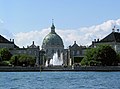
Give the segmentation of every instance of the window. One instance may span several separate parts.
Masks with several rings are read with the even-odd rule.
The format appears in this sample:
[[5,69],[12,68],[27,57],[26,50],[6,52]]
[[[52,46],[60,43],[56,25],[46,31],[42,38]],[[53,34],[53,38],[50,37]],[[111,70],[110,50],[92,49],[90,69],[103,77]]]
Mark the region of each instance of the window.
[[60,57],[60,50],[58,49],[57,53],[58,51],[58,57]]
[[52,51],[52,54],[54,54],[54,48]]
[[75,51],[72,51],[72,54],[75,55]]
[[77,52],[77,55],[81,54],[80,53],[79,49]]
[[46,53],[48,53],[48,49],[47,48]]

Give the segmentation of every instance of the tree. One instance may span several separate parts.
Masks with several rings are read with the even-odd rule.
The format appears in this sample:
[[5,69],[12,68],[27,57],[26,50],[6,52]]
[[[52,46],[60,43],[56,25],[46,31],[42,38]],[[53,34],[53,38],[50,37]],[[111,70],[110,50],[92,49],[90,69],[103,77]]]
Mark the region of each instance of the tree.
[[92,65],[90,64],[95,65],[101,65],[106,66],[104,65],[109,66],[117,64],[116,63],[116,59],[117,55],[113,48],[111,46],[107,45],[100,45],[95,48],[88,49],[86,53],[84,58],[81,63],[83,65]]
[[25,54],[22,54],[18,55],[13,55],[10,60],[10,63],[16,66],[23,66],[24,63],[25,65],[26,66],[30,66],[28,65],[33,66],[34,66],[35,62],[35,57]]
[[10,66],[11,65],[9,61],[2,61],[1,63],[0,61],[0,66]]
[[0,49],[0,55],[2,59],[2,61],[9,61],[12,55],[7,48],[4,48]]
[[19,60],[20,64],[23,64],[21,65],[25,64],[26,66],[31,65],[32,67],[35,63],[35,57],[29,55],[23,54],[21,56],[20,54]]
[[101,61],[102,65],[106,65],[109,66],[113,65],[116,61],[117,54],[116,53],[112,47],[108,45],[99,45],[96,50],[97,50],[96,55],[96,59],[95,57],[96,61]]
[[87,49],[86,54],[85,52],[85,57],[82,59],[81,64],[82,65],[88,65],[86,66],[90,65],[90,62],[96,59],[94,59],[94,54],[96,54],[96,49],[94,48],[90,48],[92,49]]
[[20,55],[13,55],[9,61],[10,61],[10,63],[16,66],[19,66],[19,59]]

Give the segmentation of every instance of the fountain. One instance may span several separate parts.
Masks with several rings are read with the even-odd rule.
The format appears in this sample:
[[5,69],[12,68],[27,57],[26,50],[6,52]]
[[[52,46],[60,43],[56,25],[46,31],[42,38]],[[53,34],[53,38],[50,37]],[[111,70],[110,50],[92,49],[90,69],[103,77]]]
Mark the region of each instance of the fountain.
[[55,66],[62,66],[63,64],[63,53],[60,54],[60,57],[58,57],[58,53],[56,52],[55,54],[54,52],[53,59],[50,59],[50,61],[48,65],[48,61],[47,59],[45,66],[47,67],[49,65]]
[[46,60],[45,67],[48,67],[48,60]]

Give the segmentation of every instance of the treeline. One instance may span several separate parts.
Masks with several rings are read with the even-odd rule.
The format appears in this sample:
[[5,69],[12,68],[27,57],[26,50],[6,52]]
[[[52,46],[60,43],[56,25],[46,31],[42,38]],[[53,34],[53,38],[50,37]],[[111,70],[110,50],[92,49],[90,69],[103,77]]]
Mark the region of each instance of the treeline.
[[12,66],[10,65],[19,66],[34,66],[35,64],[35,57],[31,56],[32,55],[22,54],[12,55],[8,49],[7,48],[3,48],[1,49],[0,50],[0,66]]

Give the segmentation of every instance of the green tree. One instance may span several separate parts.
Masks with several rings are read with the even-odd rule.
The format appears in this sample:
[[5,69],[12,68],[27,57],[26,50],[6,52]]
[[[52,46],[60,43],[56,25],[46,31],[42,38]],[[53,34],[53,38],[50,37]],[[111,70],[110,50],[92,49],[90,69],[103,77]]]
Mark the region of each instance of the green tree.
[[30,66],[28,65],[33,66],[34,66],[35,62],[35,57],[25,54],[22,54],[18,55],[13,55],[10,60],[10,63],[16,66],[23,66],[24,63],[25,65],[26,66]]
[[20,55],[13,55],[9,61],[10,61],[10,63],[16,66],[19,66],[19,62],[20,64],[19,59]]
[[108,45],[101,45],[97,47],[96,50],[97,50],[96,55],[96,59],[95,57],[96,61],[101,61],[102,65],[106,65],[109,66],[113,65],[116,61],[117,54],[116,53],[112,47]]
[[2,59],[2,61],[9,61],[12,55],[7,48],[4,48],[0,49],[0,55]]
[[96,54],[96,49],[94,48],[90,48],[92,49],[87,49],[86,54],[85,52],[85,57],[82,59],[81,64],[82,65],[88,65],[86,66],[90,65],[90,62],[96,59],[94,59],[94,54]]
[[0,66],[10,66],[11,65],[9,61],[2,61],[1,63],[0,61]]
[[106,66],[104,65],[108,66],[115,65],[117,61],[116,60],[117,55],[115,51],[114,52],[114,48],[113,50],[112,47],[108,45],[100,45],[95,48],[88,49],[85,55],[85,56],[81,62],[81,65],[92,65],[90,64],[95,65],[99,65],[97,64],[101,65]]
[[35,63],[35,57],[29,55],[23,54],[21,56],[20,54],[19,61],[21,65],[25,64],[25,66],[31,65],[32,67]]

